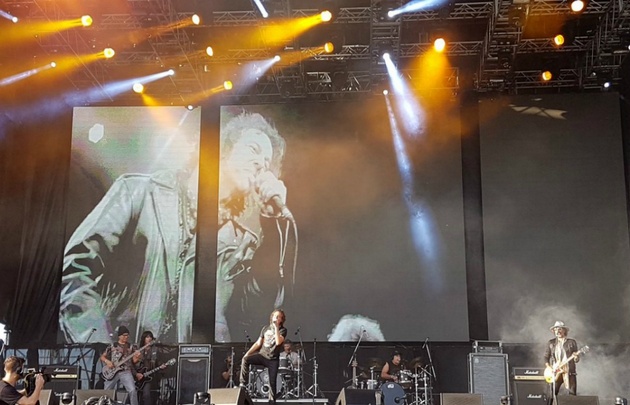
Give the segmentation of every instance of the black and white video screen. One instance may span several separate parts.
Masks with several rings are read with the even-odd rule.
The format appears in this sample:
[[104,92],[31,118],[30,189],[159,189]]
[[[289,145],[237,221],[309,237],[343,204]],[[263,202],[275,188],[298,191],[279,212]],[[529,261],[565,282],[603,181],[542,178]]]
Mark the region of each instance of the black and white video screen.
[[468,340],[468,322],[463,228],[461,148],[458,108],[453,104],[425,111],[422,132],[412,137],[404,134],[402,122],[393,120],[383,96],[358,102],[245,106],[225,106],[221,108],[216,312],[215,340],[219,342],[255,340],[275,307],[285,309],[290,339],[312,341],[371,341]]
[[480,105],[484,240],[490,338],[509,342],[542,344],[553,337],[549,329],[556,320],[562,320],[570,329],[570,335],[583,344],[626,342],[630,336],[630,321],[627,316],[630,279],[628,265],[630,254],[619,97],[617,93],[595,93],[504,97],[484,100]]
[[64,255],[60,304],[60,331],[65,342],[110,342],[116,339],[116,328],[121,325],[127,326],[133,339],[138,339],[143,330],[151,330],[162,343],[191,342],[195,267],[199,153],[201,108],[190,110],[183,107],[82,107],[73,109],[72,149],[67,201],[66,245]]

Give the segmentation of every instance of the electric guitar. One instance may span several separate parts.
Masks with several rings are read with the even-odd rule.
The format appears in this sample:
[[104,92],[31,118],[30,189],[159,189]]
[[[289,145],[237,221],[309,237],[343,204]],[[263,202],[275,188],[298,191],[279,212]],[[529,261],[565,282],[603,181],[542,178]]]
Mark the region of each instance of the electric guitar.
[[163,369],[176,363],[176,359],[174,358],[169,360],[165,363],[159,366],[148,371],[145,372],[146,368],[138,370],[137,373],[142,373],[143,378],[135,382],[136,387],[138,391],[142,391],[143,388],[146,383],[150,382],[154,378],[150,377],[150,376],[161,369]]
[[586,353],[591,349],[587,346],[584,346],[576,352],[571,355],[570,357],[559,363],[554,365],[553,367],[547,367],[544,372],[544,376],[547,383],[553,383],[557,378],[560,370],[567,364],[578,356],[582,354]]
[[108,381],[112,380],[118,372],[122,370],[123,366],[127,361],[131,359],[138,353],[148,347],[154,344],[155,341],[153,341],[136,350],[113,365],[113,367],[104,366],[101,373],[103,378]]

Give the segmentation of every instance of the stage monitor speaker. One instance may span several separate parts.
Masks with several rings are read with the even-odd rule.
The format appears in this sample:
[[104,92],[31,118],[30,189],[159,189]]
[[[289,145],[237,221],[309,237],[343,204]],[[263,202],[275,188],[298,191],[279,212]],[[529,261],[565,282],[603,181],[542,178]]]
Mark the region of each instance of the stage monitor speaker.
[[179,358],[177,376],[177,405],[190,405],[194,404],[194,395],[198,392],[207,392],[210,387],[211,375],[211,349],[210,345],[180,345],[179,352]]
[[343,388],[340,392],[334,405],[377,405],[376,390],[357,389],[347,388]]
[[550,392],[549,385],[543,380],[540,381],[514,381],[514,389],[515,405],[545,405]]
[[208,394],[210,395],[209,402],[214,405],[253,405],[253,402],[249,395],[245,389],[237,387],[238,388],[227,388],[209,389]]
[[507,354],[482,354],[472,353],[468,355],[469,365],[469,393],[483,394],[483,405],[495,405],[501,403],[501,397],[510,395],[509,383],[508,359]]
[[482,405],[483,401],[482,394],[468,393],[443,393],[439,395],[441,400],[441,405]]
[[570,395],[557,395],[557,404],[560,405],[599,405],[599,400],[598,396],[592,396]]
[[40,393],[39,400],[39,405],[54,405],[54,395],[51,389],[42,389]]
[[116,394],[115,390],[111,389],[109,390],[75,390],[75,400],[74,405],[82,405],[91,398],[95,398],[99,399],[103,396],[109,397],[114,402],[116,399]]

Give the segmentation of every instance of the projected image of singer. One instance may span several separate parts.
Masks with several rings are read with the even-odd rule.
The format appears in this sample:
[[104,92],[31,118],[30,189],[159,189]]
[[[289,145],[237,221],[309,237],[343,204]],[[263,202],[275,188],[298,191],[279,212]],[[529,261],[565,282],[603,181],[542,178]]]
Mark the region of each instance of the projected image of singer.
[[[292,215],[285,206],[287,190],[283,182],[279,179],[286,142],[261,114],[243,112],[230,118],[221,126],[221,152],[219,194],[219,223],[217,257],[215,339],[219,342],[228,342],[232,340],[230,324],[248,325],[243,319],[256,309],[266,311],[284,304],[284,277],[282,263],[273,267],[255,268],[252,262],[255,252],[260,248],[263,238],[263,228],[261,221],[266,218],[292,220]],[[263,272],[265,277],[278,280],[272,284],[278,287],[273,292],[264,291],[259,281]],[[256,304],[254,299],[264,294],[272,296],[271,308]],[[233,315],[237,320],[229,319],[229,314]]]

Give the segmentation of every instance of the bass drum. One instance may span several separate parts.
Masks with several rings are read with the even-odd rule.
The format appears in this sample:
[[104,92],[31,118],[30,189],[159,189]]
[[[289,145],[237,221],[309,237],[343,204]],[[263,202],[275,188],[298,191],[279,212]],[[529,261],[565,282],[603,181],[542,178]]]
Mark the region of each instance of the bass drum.
[[406,395],[404,389],[398,384],[391,382],[385,382],[381,387],[382,399],[383,405],[406,405]]
[[[269,375],[267,367],[262,369],[258,369],[255,371],[256,375],[256,379],[255,390],[256,388],[255,396],[259,398],[267,398],[269,395],[271,389]],[[276,394],[281,394],[284,386],[283,374],[278,373],[276,383]]]

